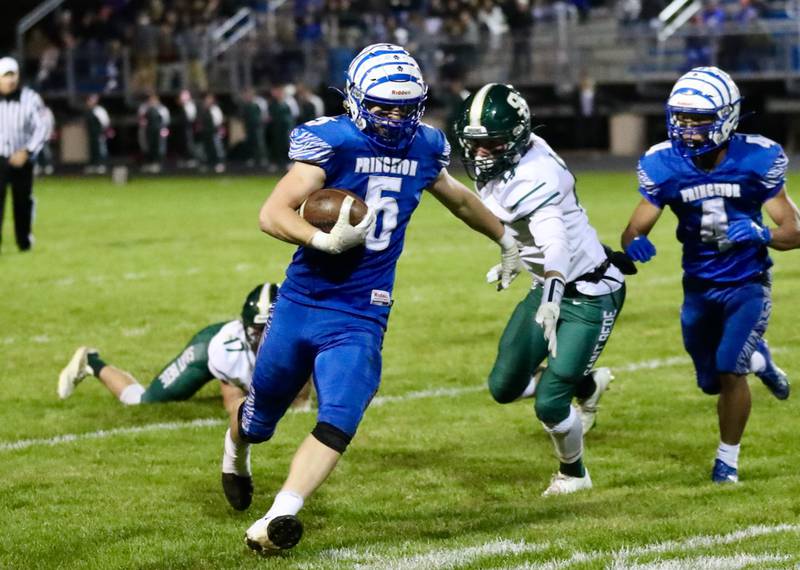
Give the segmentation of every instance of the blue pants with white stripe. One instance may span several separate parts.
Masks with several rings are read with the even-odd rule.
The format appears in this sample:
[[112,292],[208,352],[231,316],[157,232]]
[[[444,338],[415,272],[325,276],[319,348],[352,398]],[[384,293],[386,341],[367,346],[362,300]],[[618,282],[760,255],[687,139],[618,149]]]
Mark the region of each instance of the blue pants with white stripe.
[[719,375],[723,373],[742,375],[750,373],[750,360],[758,340],[762,338],[766,330],[771,310],[771,292],[768,274],[762,280],[729,286],[700,287],[684,282],[684,301],[681,311],[681,321],[684,345],[694,364],[698,385],[705,393],[717,395],[720,391]]

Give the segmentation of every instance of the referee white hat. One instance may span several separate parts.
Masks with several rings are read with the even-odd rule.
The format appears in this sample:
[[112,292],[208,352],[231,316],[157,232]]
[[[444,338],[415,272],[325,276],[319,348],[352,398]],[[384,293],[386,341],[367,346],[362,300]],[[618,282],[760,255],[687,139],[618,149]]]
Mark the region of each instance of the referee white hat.
[[14,58],[8,57],[0,58],[0,76],[5,75],[10,73],[17,74],[19,73],[19,67],[17,62]]

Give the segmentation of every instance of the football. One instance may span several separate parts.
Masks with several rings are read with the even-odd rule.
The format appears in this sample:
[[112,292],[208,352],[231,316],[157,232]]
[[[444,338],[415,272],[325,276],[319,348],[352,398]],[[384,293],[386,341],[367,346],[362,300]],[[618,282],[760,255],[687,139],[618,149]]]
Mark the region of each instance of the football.
[[313,226],[325,232],[330,232],[337,221],[342,203],[346,196],[351,196],[354,200],[350,210],[350,216],[349,220],[352,225],[356,225],[363,219],[367,212],[367,204],[359,197],[350,191],[339,189],[319,189],[311,193],[301,206],[299,212],[302,217]]

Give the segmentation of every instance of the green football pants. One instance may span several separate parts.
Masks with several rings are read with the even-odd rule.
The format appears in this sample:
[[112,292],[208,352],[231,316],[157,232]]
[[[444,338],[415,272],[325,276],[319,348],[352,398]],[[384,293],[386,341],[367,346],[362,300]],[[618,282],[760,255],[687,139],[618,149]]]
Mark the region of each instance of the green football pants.
[[207,383],[214,379],[208,367],[208,346],[212,338],[227,323],[216,323],[201,330],[192,338],[180,354],[167,364],[149,385],[142,396],[142,403],[177,401],[189,399]]
[[[537,417],[546,424],[556,424],[566,419],[577,386],[591,370],[605,346],[624,303],[625,285],[620,289],[607,295],[593,296],[578,294],[563,298],[560,307],[561,312],[557,326],[557,357],[548,359],[548,364],[537,385],[535,407]],[[542,287],[536,287],[517,305],[500,339],[497,357],[488,379],[490,392],[497,402],[506,403],[516,400],[528,385],[532,376],[548,355],[548,347],[542,329],[534,320],[542,295]]]

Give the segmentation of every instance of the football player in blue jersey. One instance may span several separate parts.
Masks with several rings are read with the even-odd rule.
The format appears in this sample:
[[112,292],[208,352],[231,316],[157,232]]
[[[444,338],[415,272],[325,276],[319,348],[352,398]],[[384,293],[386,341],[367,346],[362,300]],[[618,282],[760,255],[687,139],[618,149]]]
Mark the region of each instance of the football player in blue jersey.
[[[734,133],[739,122],[741,100],[739,89],[726,72],[714,67],[697,67],[684,75],[675,83],[667,103],[668,141],[653,146],[640,159],[638,170],[641,199],[620,239],[626,252],[634,261],[648,262],[657,252],[647,236],[667,205],[677,215],[677,238],[684,246],[682,256],[684,301],[680,314],[684,344],[694,363],[698,386],[707,394],[718,395],[720,441],[712,473],[714,483],[738,483],[738,459],[740,443],[751,408],[751,396],[745,376],[752,371],[779,400],[787,399],[790,389],[787,375],[774,363],[764,337],[771,309],[771,261],[767,248],[786,250],[800,247],[800,213],[785,191],[787,159],[780,145],[762,136]],[[762,218],[762,205],[776,226],[768,227]]]
[[[257,359],[250,390],[225,438],[223,464],[238,468],[238,478],[227,480],[252,494],[252,480],[248,464],[249,445],[271,439],[278,421],[312,371],[318,396],[317,424],[295,453],[287,478],[268,512],[246,531],[246,544],[257,552],[292,548],[302,536],[302,526],[296,515],[310,494],[329,476],[350,442],[380,382],[382,341],[390,310],[396,263],[402,250],[406,227],[426,188],[456,216],[501,245],[501,289],[523,269],[513,237],[472,192],[448,173],[450,147],[442,131],[420,122],[428,90],[417,63],[401,46],[377,43],[362,50],[351,63],[346,75],[345,115],[315,119],[296,128],[291,135],[289,157],[295,162],[260,209],[260,226],[265,233],[298,246],[267,325]],[[318,230],[298,215],[297,210],[311,192],[324,187],[348,189],[364,199],[370,209],[362,222],[354,226],[349,223],[350,196],[344,200],[337,223],[329,233]]]

